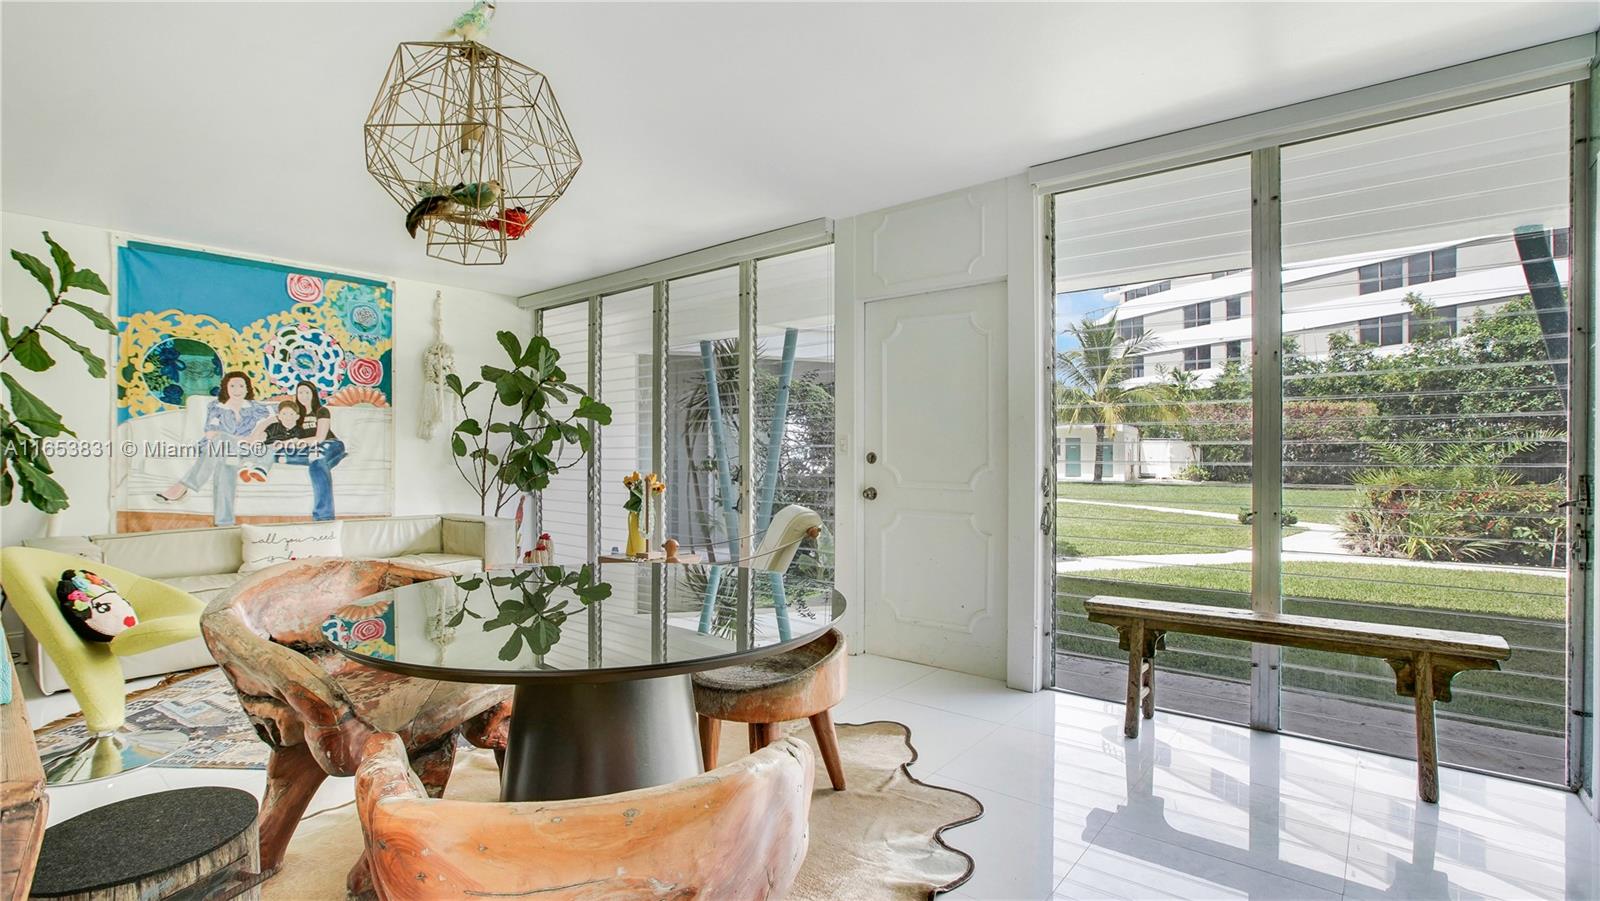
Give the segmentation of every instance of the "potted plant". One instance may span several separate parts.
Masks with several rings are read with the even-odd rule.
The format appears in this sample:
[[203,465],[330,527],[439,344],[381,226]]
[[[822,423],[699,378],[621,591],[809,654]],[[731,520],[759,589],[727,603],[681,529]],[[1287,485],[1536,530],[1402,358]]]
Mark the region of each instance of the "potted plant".
[[[81,357],[92,378],[105,378],[105,360],[46,321],[61,308],[73,310],[101,330],[115,335],[117,328],[111,319],[92,307],[67,298],[68,291],[76,289],[109,296],[108,287],[94,271],[77,268],[69,253],[46,232],[42,233],[55,266],[55,273],[36,256],[13,249],[10,255],[42,285],[49,298],[43,311],[34,322],[13,333],[9,319],[0,314],[0,333],[5,345],[0,364],[14,359],[21,367],[35,373],[46,372],[55,364],[44,339],[47,335]],[[0,505],[9,505],[15,496],[45,513],[54,514],[69,506],[66,491],[54,478],[43,441],[64,435],[76,437],[57,411],[27,389],[11,373],[0,373],[8,398],[0,408],[0,442],[4,448],[0,472]]]

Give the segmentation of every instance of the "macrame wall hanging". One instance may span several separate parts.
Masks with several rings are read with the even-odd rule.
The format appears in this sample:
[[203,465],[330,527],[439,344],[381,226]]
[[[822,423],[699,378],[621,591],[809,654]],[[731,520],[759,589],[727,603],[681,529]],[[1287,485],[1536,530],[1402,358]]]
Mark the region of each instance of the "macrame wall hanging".
[[423,359],[423,385],[418,432],[419,437],[429,440],[433,437],[438,426],[442,424],[450,395],[445,379],[455,371],[453,349],[445,342],[442,329],[442,292],[436,290],[433,319],[434,341],[425,351]]

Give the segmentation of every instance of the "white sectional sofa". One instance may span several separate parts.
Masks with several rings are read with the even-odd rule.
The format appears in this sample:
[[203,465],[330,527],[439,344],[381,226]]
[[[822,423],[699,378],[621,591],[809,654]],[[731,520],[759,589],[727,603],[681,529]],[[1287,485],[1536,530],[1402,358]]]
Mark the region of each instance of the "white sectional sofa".
[[[23,544],[83,557],[164,581],[207,601],[243,577],[238,571],[242,564],[240,528],[234,526],[164,531],[30,539]],[[425,515],[342,520],[341,547],[345,557],[392,560],[463,573],[515,564],[516,528],[511,519],[458,515]],[[126,679],[160,674],[211,664],[213,660],[200,638],[144,654],[121,658]],[[30,634],[25,638],[32,670],[41,691],[47,694],[67,689],[62,675]]]

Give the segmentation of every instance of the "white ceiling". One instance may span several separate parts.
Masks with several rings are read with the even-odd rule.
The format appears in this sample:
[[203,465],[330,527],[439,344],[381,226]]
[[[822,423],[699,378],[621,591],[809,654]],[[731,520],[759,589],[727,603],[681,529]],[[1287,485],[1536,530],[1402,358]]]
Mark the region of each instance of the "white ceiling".
[[1590,31],[1600,27],[1600,3],[800,4],[536,4],[503,1],[487,44],[549,75],[586,161],[571,188],[501,266],[468,269],[431,259],[403,233],[402,212],[365,173],[361,126],[397,41],[431,39],[468,3],[4,3],[0,8],[0,206],[11,211],[285,258],[513,294],[545,288],[819,216],[841,217],[1020,172],[1028,165]]

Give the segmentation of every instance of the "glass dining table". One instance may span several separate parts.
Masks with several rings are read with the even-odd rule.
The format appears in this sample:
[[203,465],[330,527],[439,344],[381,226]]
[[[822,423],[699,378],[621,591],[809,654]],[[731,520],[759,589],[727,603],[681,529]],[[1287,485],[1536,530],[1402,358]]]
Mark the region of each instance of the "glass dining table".
[[501,778],[501,800],[554,800],[593,796],[669,783],[702,772],[690,674],[746,663],[805,644],[832,628],[844,615],[846,603],[831,581],[735,566],[629,562],[577,567],[529,566],[493,570],[409,584],[373,595],[342,608],[322,625],[324,635],[346,656],[378,669],[439,681],[505,684],[514,687],[514,702]]

